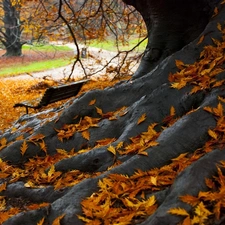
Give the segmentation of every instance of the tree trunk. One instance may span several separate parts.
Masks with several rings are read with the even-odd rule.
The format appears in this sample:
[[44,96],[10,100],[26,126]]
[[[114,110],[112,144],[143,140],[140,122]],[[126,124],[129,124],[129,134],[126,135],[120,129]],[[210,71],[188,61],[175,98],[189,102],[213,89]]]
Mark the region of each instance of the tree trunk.
[[0,31],[3,35],[2,39],[1,37],[1,41],[6,49],[6,53],[3,55],[8,57],[15,56],[20,56],[22,55],[22,51],[21,34],[21,33],[20,12],[18,6],[19,8],[18,4],[14,5],[12,5],[12,1],[10,0],[3,0],[3,4],[4,16],[3,20],[4,26],[4,31]]
[[139,77],[149,72],[160,62],[168,56],[177,51],[198,37],[205,27],[212,15],[212,12],[218,0],[190,0],[182,1],[170,0],[166,1],[162,0],[144,0],[140,1],[130,0],[124,0],[125,3],[133,5],[141,14],[145,22],[148,33],[148,43],[143,58],[139,67],[133,77]]
[[[158,66],[150,72],[142,73],[151,69],[140,67],[134,78],[103,90],[92,90],[65,104],[63,109],[52,109],[56,114],[52,118],[42,119],[50,112],[46,111],[21,117],[14,126],[2,135],[0,141],[1,196],[2,206],[2,225],[13,225],[60,224],[64,225],[99,224],[134,224],[149,225],[204,224],[224,224],[224,208],[222,200],[224,196],[224,163],[225,158],[224,131],[225,124],[224,117],[225,96],[224,83],[225,73],[223,69],[225,65],[224,52],[224,37],[225,5],[218,3],[215,13],[201,34],[203,27],[201,23],[192,39],[199,34],[197,38],[179,50],[181,37],[176,32],[171,34],[173,29],[166,30],[163,37],[168,37],[168,43],[164,40],[160,40],[159,50],[164,51],[165,46],[176,52],[162,60],[157,58]],[[148,5],[149,1],[125,1],[133,4],[144,15],[140,7],[144,5],[154,14],[154,5]],[[154,38],[154,32],[160,33],[161,29],[155,28],[153,23],[153,32],[149,41],[145,56],[153,44],[157,44],[159,40]],[[177,19],[186,14],[179,13],[178,17],[168,12],[167,18],[177,28]],[[183,13],[183,5],[165,5],[171,10],[178,6]],[[143,62],[150,66],[152,60],[148,61],[144,55]],[[185,25],[194,22],[190,19]],[[200,16],[204,7],[200,7]],[[192,18],[199,18],[195,13]],[[172,38],[178,38],[178,43]],[[218,169],[220,163],[223,169]],[[195,8],[188,5],[190,10]],[[164,23],[162,28],[167,28]]]

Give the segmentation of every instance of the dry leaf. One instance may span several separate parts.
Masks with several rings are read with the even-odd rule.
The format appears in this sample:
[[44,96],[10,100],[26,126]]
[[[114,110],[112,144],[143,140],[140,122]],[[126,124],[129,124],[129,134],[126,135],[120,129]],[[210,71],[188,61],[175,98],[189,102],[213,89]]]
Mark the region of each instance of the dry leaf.
[[39,225],[43,225],[44,223],[45,217],[44,217],[36,224]]
[[145,114],[141,114],[143,115],[139,118],[137,123],[138,125],[146,120],[146,113],[143,113]]
[[96,103],[96,99],[94,99],[90,101],[89,104],[90,106],[95,104]]
[[116,155],[116,149],[111,145],[106,149],[114,155]]
[[83,138],[87,139],[85,140],[90,140],[90,134],[88,130],[83,131],[81,133]]
[[185,209],[181,208],[177,207],[179,208],[171,208],[168,212],[168,213],[181,216],[189,216],[189,214]]
[[172,105],[171,107],[170,110],[170,116],[174,116],[176,112],[175,113],[175,109]]
[[53,221],[52,225],[61,225],[60,220],[66,215],[64,214],[58,217]]
[[197,44],[198,45],[202,43],[205,37],[206,36],[202,35],[199,40]]
[[97,112],[101,117],[103,114],[103,113],[102,109],[101,109],[97,107],[95,107],[97,111]]
[[182,62],[184,61],[179,60],[175,60],[175,63],[178,69],[181,69],[179,70],[184,69],[182,68],[186,65]]
[[0,192],[4,191],[5,189],[6,191],[7,183],[6,182],[0,185]]
[[28,148],[28,146],[26,142],[27,141],[24,141],[20,148],[20,151],[22,155],[24,155]]

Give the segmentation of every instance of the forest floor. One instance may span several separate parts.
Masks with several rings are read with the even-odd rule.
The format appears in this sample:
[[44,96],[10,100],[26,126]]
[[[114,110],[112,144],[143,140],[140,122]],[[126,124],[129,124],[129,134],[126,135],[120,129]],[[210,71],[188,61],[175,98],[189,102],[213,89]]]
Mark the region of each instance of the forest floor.
[[[0,133],[12,126],[13,123],[20,117],[25,114],[25,108],[13,108],[14,104],[26,100],[30,100],[41,97],[45,90],[49,87],[54,85],[55,86],[65,81],[71,73],[72,65],[71,63],[70,65],[45,71],[32,73],[0,78]],[[88,49],[88,58],[82,59],[82,63],[86,70],[86,74],[90,74],[97,70],[100,71],[91,77],[91,81],[84,85],[80,93],[79,94],[92,89],[103,89],[106,87],[113,85],[120,80],[129,78],[129,76],[121,77],[117,79],[112,79],[115,75],[114,69],[119,61],[115,59],[108,67],[111,69],[111,73],[107,68],[102,69],[104,66],[116,53],[98,49],[96,48]],[[64,52],[41,54],[34,51],[24,52],[23,57],[1,58],[0,63],[0,68],[2,68],[6,65],[9,66],[10,64],[14,66],[18,64],[18,66],[22,63],[28,63],[46,60],[48,58],[60,58],[64,56]],[[72,81],[81,79],[85,77],[83,70],[79,63],[75,68],[72,75]],[[65,100],[50,105],[44,108],[57,107],[67,100]],[[31,114],[35,112],[34,110],[30,110]],[[0,50],[0,56],[4,52]],[[70,53],[72,58],[74,53]],[[132,69],[135,70],[136,66]]]

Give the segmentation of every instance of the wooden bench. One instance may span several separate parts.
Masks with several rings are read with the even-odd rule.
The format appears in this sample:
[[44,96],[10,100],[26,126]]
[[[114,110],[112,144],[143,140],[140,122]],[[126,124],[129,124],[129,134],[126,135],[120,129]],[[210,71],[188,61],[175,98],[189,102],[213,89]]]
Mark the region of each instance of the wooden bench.
[[[28,108],[40,109],[41,107],[46,106],[52,103],[69,98],[77,95],[84,83],[85,83],[90,80],[88,79],[84,79],[86,80],[82,80],[75,82],[55,87],[51,87],[47,89],[46,90],[42,98],[36,99],[34,101],[30,102],[28,101],[24,101],[20,103],[16,103],[14,106],[14,108],[19,107],[24,107],[26,108],[26,112],[28,115]],[[31,103],[35,101],[36,103],[37,104],[33,104]]]

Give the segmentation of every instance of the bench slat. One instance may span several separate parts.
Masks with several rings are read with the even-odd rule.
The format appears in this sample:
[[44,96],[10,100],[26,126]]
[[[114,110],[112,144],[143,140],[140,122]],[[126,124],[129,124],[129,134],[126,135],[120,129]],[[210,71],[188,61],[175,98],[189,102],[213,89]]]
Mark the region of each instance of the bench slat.
[[17,103],[13,106],[15,107],[26,107],[26,111],[28,114],[28,108],[40,109],[42,107],[55,102],[69,98],[78,94],[84,83],[85,83],[90,80],[88,79],[84,80],[83,80],[68,84],[57,86],[59,87],[51,87],[46,90],[43,96],[37,105],[33,105],[29,102],[25,102]]

